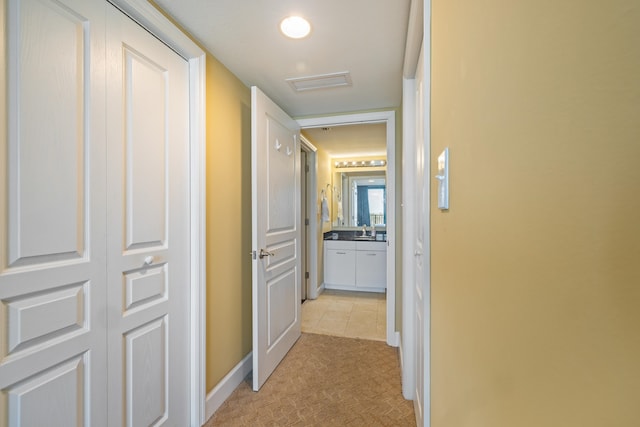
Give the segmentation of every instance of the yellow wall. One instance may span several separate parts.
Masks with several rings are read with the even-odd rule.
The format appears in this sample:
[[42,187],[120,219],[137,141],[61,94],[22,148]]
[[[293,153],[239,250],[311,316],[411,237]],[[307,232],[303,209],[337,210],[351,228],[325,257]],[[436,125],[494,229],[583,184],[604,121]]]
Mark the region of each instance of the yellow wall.
[[251,105],[250,90],[212,56],[208,54],[206,67],[207,115],[207,174],[206,178],[207,192],[207,248],[207,276],[206,389],[209,391],[252,350],[251,271],[251,169]]
[[[432,344],[432,425],[436,427],[640,426],[640,66],[640,5],[637,0],[528,1],[462,0],[433,0],[432,33],[432,165],[443,147],[450,146],[451,177],[450,212],[432,211]],[[432,186],[432,207],[437,204]]]

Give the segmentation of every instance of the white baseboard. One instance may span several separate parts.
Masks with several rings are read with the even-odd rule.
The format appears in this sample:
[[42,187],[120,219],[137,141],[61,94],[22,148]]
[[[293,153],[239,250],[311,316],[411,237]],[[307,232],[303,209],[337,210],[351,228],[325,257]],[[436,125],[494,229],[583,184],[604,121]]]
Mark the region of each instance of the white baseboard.
[[247,356],[232,369],[214,388],[206,397],[205,414],[205,419],[208,420],[220,407],[224,402],[242,382],[252,370],[252,351]]
[[401,374],[402,374],[404,367],[404,360],[403,353],[404,353],[403,349],[402,340],[400,336],[398,348],[399,353],[399,357]]
[[398,347],[400,339],[400,335],[398,331],[394,331],[391,335],[387,337],[387,344],[390,346],[394,347]]

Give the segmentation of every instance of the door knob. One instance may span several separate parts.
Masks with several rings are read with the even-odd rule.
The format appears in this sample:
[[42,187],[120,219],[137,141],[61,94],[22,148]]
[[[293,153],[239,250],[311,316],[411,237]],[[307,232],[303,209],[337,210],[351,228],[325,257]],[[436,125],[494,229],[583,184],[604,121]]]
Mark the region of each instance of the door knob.
[[259,256],[260,260],[261,259],[268,256],[274,256],[276,255],[272,252],[267,251],[263,249],[260,249]]

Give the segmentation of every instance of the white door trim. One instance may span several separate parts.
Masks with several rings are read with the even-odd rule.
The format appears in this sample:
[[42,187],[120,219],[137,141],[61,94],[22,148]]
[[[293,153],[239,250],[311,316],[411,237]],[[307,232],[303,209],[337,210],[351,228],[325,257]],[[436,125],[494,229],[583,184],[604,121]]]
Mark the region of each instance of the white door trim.
[[206,284],[205,255],[206,240],[205,229],[205,202],[206,198],[205,187],[205,83],[206,71],[205,52],[201,49],[162,14],[146,0],[107,0],[188,61],[190,78],[189,86],[190,154],[190,232],[191,244],[190,324],[190,426],[201,426],[205,421],[205,316],[206,312],[205,301]]
[[403,192],[402,196],[403,216],[402,230],[403,236],[403,255],[402,270],[403,286],[401,347],[402,347],[401,371],[402,377],[402,390],[404,398],[412,401],[415,397],[415,375],[416,375],[414,350],[415,346],[414,338],[414,309],[413,298],[415,282],[415,255],[415,212],[416,208],[415,197],[416,190],[415,179],[415,158],[416,112],[415,79],[405,79],[403,81],[403,168],[402,172]]
[[[431,45],[431,0],[412,0],[405,53],[403,91],[403,158],[405,166],[415,164],[415,146],[416,116],[415,81],[418,62],[421,52],[424,60],[423,80],[424,88],[424,114],[423,119],[425,163],[424,186],[430,187],[430,137],[431,133],[430,120],[431,57],[430,53]],[[415,284],[414,271],[415,258],[414,249],[415,220],[410,218],[415,218],[415,168],[409,167],[403,171],[403,202],[405,214],[403,225],[403,293],[402,376],[403,396],[408,399],[415,399],[414,393],[416,368],[414,336],[415,332],[413,327],[415,314],[412,296]],[[425,297],[424,336],[424,358],[423,362],[424,388],[423,417],[425,427],[430,427],[431,410],[430,401],[431,391],[430,336],[431,304],[430,300],[431,284],[430,221],[425,224],[424,249],[424,293]],[[429,216],[431,207],[428,205]]]
[[[309,219],[309,239],[307,244],[309,261],[308,267],[309,273],[309,286],[307,298],[311,299],[317,299],[318,295],[318,249],[317,240],[318,226],[317,221]],[[309,171],[307,183],[307,194],[312,195],[316,193],[317,183],[317,148],[301,134],[300,136],[301,148],[307,152],[307,162],[309,166]],[[309,216],[316,211],[315,201],[315,197],[307,197],[307,212]]]
[[396,198],[395,185],[396,168],[395,153],[395,111],[380,111],[378,112],[347,114],[323,117],[305,118],[297,120],[301,128],[311,128],[337,126],[351,124],[386,123],[387,155],[387,246],[387,315],[387,344],[396,348],[399,344],[399,334],[395,330],[395,320],[396,288],[395,278],[396,260],[396,236],[395,229],[396,219],[395,202]]
[[403,244],[402,276],[403,280],[402,304],[401,367],[403,396],[409,400],[414,400],[416,376],[414,348],[414,306],[412,298],[415,281],[414,277],[415,249],[415,184],[415,152],[416,114],[415,77],[424,37],[424,4],[423,0],[412,0],[411,4],[403,68],[403,133],[402,159],[403,165],[402,174],[403,192],[402,196],[403,216],[402,228]]

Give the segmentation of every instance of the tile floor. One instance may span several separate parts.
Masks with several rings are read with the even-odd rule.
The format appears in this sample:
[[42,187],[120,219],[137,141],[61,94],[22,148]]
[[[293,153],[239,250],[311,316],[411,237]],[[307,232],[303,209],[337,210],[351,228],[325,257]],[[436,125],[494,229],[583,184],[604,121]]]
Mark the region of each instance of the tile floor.
[[302,332],[353,338],[357,338],[381,341],[386,341],[386,294],[382,293],[358,292],[331,290],[326,290],[315,300],[306,300],[302,306]]

